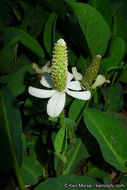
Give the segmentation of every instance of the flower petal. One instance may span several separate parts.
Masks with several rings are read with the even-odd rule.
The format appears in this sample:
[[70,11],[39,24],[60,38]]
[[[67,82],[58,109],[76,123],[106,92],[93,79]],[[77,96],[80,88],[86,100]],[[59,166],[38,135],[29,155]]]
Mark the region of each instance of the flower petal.
[[76,67],[72,67],[72,72],[75,79],[76,80],[82,80],[83,76],[78,72],[77,71]]
[[29,87],[28,90],[29,93],[33,96],[40,98],[48,98],[55,94],[56,92],[56,90],[48,90],[40,89],[32,87]]
[[48,102],[47,107],[47,111],[48,115],[52,117],[56,117],[60,114],[63,109],[65,105],[65,93],[63,92],[56,92],[50,99]]
[[69,82],[73,79],[73,75],[69,72],[68,71],[67,81]]
[[90,91],[86,91],[78,92],[71,91],[67,89],[66,92],[67,94],[75,98],[83,100],[86,100],[90,99],[91,94]]
[[52,81],[51,74],[50,74],[46,72],[45,71],[44,76],[43,74],[41,81],[40,79],[40,83],[44,86],[48,88],[50,88],[54,85],[52,85]]
[[81,85],[80,87],[80,82],[78,81],[72,81],[67,84],[67,88],[74,90],[82,90]]

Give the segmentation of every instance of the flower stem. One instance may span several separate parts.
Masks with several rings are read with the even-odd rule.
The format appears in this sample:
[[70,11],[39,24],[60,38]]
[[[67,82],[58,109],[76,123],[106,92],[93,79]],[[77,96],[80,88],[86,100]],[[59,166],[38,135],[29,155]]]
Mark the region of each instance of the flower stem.
[[95,89],[94,91],[91,95],[91,99],[88,100],[87,103],[85,103],[79,115],[78,114],[78,118],[76,120],[76,129],[83,115],[85,109],[88,107],[89,103],[91,100],[96,91]]

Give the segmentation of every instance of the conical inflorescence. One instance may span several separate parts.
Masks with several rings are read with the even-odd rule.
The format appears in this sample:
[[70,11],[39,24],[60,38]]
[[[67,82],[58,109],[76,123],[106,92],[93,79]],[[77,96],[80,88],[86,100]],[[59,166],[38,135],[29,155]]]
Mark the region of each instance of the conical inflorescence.
[[87,84],[89,85],[87,86],[91,86],[97,75],[99,68],[101,60],[101,56],[99,55],[97,55],[92,61],[92,62],[88,68],[83,79],[83,81]]
[[68,65],[67,51],[66,42],[62,39],[60,39],[60,41],[59,39],[55,45],[53,55],[51,70],[53,84],[55,88],[58,92],[63,92],[65,90],[67,82]]

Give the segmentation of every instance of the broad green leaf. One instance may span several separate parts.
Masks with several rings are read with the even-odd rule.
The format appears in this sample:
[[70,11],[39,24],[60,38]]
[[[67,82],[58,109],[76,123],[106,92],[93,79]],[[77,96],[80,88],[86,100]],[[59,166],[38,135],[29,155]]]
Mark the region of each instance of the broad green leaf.
[[13,60],[12,60],[15,50],[16,45],[18,40],[19,40],[19,36],[13,39],[6,45],[4,47],[1,51],[0,54],[0,74],[8,73],[11,69],[11,64],[13,64]]
[[107,22],[110,27],[112,23],[112,19],[111,6],[111,1],[109,0],[102,0],[104,1],[100,0],[89,0],[89,3],[101,13],[104,18]]
[[16,163],[18,163],[20,167],[22,163],[22,145],[21,138],[22,126],[20,114],[16,101],[11,92],[6,88],[5,88],[0,91],[0,134],[0,169],[5,172],[8,171],[13,168]]
[[123,19],[122,16],[121,16],[117,14],[114,16],[113,34],[114,34],[114,35],[119,37],[125,41],[126,43],[127,46],[127,37],[126,32],[127,34],[126,20]]
[[102,60],[100,65],[99,74],[105,75],[104,76],[106,76],[106,74],[110,71],[114,69],[117,69],[119,67],[119,63],[116,58],[107,57],[103,59]]
[[52,47],[54,46],[55,40],[55,28],[57,15],[53,12],[49,17],[46,23],[44,30],[44,37],[43,35],[44,43],[45,47],[47,51],[51,56],[52,52]]
[[8,43],[11,40],[17,37],[18,37],[20,38],[16,41],[18,41],[31,50],[39,56],[42,57],[44,57],[44,52],[42,48],[36,39],[35,39],[29,34],[19,29],[12,27],[6,29],[3,37],[4,39],[4,43]]
[[64,139],[66,131],[66,128],[65,127],[61,127],[63,128],[59,129],[58,133],[56,135],[54,143],[55,152],[58,153],[59,153],[63,150],[62,149],[64,143]]
[[22,166],[20,170],[21,172],[21,174],[23,178],[24,183],[26,184],[33,185],[37,184],[39,180],[39,176],[43,175],[42,174],[42,167],[40,163],[35,159],[34,158],[29,156],[25,156],[24,159],[24,161]]
[[68,0],[69,1],[67,1],[78,21],[83,33],[88,46],[90,52],[92,56],[93,57],[99,54],[99,55],[103,56],[107,48],[108,43],[110,38],[111,33],[110,29],[108,25],[104,19],[98,11],[91,6],[87,4],[83,3],[73,3]]
[[9,79],[9,81],[7,85],[8,88],[12,91],[15,96],[17,96],[24,92],[27,87],[28,89],[28,85],[31,83],[29,81],[32,74],[34,74],[34,72],[32,68],[32,64],[29,64],[29,62],[28,58],[22,55],[17,61],[15,66],[11,73],[8,75]]
[[74,172],[77,168],[78,164],[80,163],[82,159],[85,159],[89,157],[89,154],[86,148],[81,140],[76,138],[75,140],[74,138],[74,143],[69,144],[68,146],[68,150],[66,154],[67,154],[67,163],[64,164],[63,173],[64,175],[69,173],[70,174],[74,173]]
[[127,116],[121,113],[113,112],[105,112],[105,113],[121,124],[125,130],[125,131],[127,135]]
[[98,184],[98,182],[92,178],[85,176],[68,175],[63,175],[65,176],[61,176],[54,178],[50,178],[38,185],[35,189],[36,190],[43,190],[41,189],[48,190],[54,189],[57,190],[63,190],[72,188],[75,189],[79,190],[79,189],[81,190],[82,188],[84,189],[88,189],[86,188],[93,190],[95,189],[96,184]]
[[81,55],[80,56],[77,62],[77,69],[84,77],[87,67],[87,62],[85,58]]
[[100,146],[104,159],[109,163],[115,167],[119,170],[123,172],[127,172],[127,167],[126,169],[125,163],[127,160],[127,153],[126,149],[127,145],[127,135],[122,125],[115,120],[108,116],[104,113],[98,110],[92,109],[87,109],[84,114],[84,120],[86,125],[88,129],[93,135],[97,140]]
[[77,121],[79,116],[83,109],[86,103],[86,101],[78,99],[75,99],[72,103],[69,110],[69,118],[74,119],[72,120]]
[[105,103],[104,109],[107,111],[113,111],[117,112],[121,110],[122,110],[124,102],[123,95],[123,88],[121,84],[119,83],[117,83],[109,87],[104,91]]
[[122,38],[115,36],[111,39],[109,47],[109,56],[113,58],[116,58],[119,64],[120,62],[124,58],[126,51],[126,43],[125,42]]
[[76,55],[72,50],[71,48],[67,47],[68,51],[68,63],[72,68],[74,66],[77,59]]
[[[29,27],[29,31],[30,35],[31,35],[36,39],[42,31],[46,22],[47,19],[49,15],[49,12],[43,9],[43,7],[39,6],[35,6],[37,7],[33,7],[35,8],[33,9],[29,7],[30,10],[28,12],[28,7],[26,11],[27,13],[24,18],[22,24],[20,25],[20,29],[26,31],[27,31],[28,26]],[[22,3],[24,2],[20,2],[18,3]]]

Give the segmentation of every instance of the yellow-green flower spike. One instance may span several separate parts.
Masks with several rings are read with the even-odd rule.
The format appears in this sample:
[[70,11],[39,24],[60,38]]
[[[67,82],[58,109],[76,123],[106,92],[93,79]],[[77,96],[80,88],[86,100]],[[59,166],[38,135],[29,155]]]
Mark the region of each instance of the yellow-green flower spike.
[[60,41],[59,39],[55,45],[55,48],[54,49],[52,62],[51,71],[52,76],[53,84],[55,88],[58,92],[63,92],[65,90],[67,82],[67,76],[68,70],[67,68],[68,64],[67,51],[66,42],[62,39],[60,39]]
[[83,79],[84,82],[89,86],[91,86],[97,75],[99,69],[101,58],[100,54],[99,56],[98,54],[92,61],[92,62],[88,68]]

